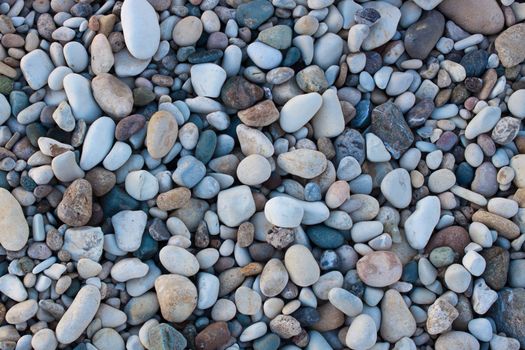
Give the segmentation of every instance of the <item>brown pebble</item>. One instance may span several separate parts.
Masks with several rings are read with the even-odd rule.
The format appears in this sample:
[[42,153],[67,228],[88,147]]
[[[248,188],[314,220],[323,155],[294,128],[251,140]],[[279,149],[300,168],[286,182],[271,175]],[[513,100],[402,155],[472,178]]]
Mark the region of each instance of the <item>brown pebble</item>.
[[160,194],[158,195],[157,200],[157,205],[161,210],[168,211],[177,209],[183,207],[188,203],[191,196],[191,191],[184,187],[179,187]]
[[245,248],[252,244],[252,243],[254,239],[254,226],[252,223],[248,222],[243,222],[239,227],[237,233],[237,243],[241,248]]
[[99,26],[99,33],[101,33],[107,36],[111,33],[116,22],[117,18],[114,14],[110,14],[108,15],[102,16],[98,18]]
[[510,240],[517,238],[520,234],[520,230],[518,226],[513,222],[507,219],[493,213],[488,212],[483,210],[478,210],[472,217],[472,221],[477,222],[483,223],[488,227],[497,231],[502,236]]
[[212,350],[217,349],[221,347],[229,341],[231,335],[228,326],[226,322],[214,322],[208,326],[198,334],[195,338],[195,348],[201,350]]
[[434,249],[439,247],[446,246],[451,248],[462,257],[464,254],[464,249],[470,242],[470,238],[468,233],[463,227],[459,226],[450,226],[432,235],[429,242],[425,248],[425,253],[430,253]]
[[55,229],[51,229],[51,230],[47,232],[46,239],[46,243],[49,248],[53,251],[58,251],[62,248],[63,242],[63,238],[59,231]]
[[61,201],[57,208],[57,215],[61,221],[70,226],[83,226],[87,224],[92,214],[92,188],[89,181],[82,179],[77,179],[67,188]]
[[337,329],[343,325],[345,321],[345,316],[343,313],[330,303],[327,303],[317,308],[320,317],[319,321],[312,326],[312,329],[316,330],[320,332],[324,332],[333,330]]
[[112,49],[113,53],[116,53],[122,50],[125,46],[125,42],[124,38],[123,33],[119,32],[113,32],[109,34],[108,39],[109,42]]
[[137,114],[132,114],[120,120],[117,125],[115,131],[115,138],[119,141],[124,141],[128,139],[133,135],[139,131],[144,127],[146,123],[146,119],[143,115]]
[[293,229],[274,226],[271,231],[266,234],[266,241],[272,246],[277,249],[283,249],[287,247],[294,242],[295,237],[295,233]]
[[401,277],[403,267],[399,258],[395,253],[387,251],[375,251],[368,254],[358,260],[356,267],[359,278],[366,284],[373,287],[385,287],[398,281]]
[[279,119],[279,112],[275,106],[274,102],[271,100],[266,100],[246,109],[238,112],[238,116],[244,124],[254,127],[263,127],[271,124]]
[[248,277],[251,276],[255,276],[261,273],[263,269],[263,264],[255,262],[253,262],[248,264],[241,268],[241,272],[244,276]]
[[279,336],[284,339],[288,339],[292,337],[300,334],[302,329],[300,324],[298,320],[291,316],[287,315],[279,315],[270,321],[269,325],[271,331]]
[[116,184],[116,177],[114,173],[105,169],[101,167],[96,167],[88,172],[85,177],[85,178],[91,185],[94,195],[98,197],[102,196],[109,192]]

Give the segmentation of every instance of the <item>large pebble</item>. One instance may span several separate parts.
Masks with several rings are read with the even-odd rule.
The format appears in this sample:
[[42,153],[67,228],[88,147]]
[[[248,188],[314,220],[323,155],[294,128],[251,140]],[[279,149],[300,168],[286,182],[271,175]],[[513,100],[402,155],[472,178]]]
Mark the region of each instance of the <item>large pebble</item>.
[[357,262],[357,272],[361,280],[366,284],[373,287],[385,287],[396,282],[401,278],[402,270],[402,264],[396,254],[386,251],[378,251],[376,252],[372,252],[366,255]]
[[34,90],[38,90],[46,85],[50,74],[53,70],[55,68],[49,57],[46,52],[40,49],[36,49],[23,56],[20,62],[20,69],[21,69],[25,79],[30,87]]
[[286,172],[307,179],[311,179],[323,173],[327,166],[327,161],[325,155],[318,151],[306,149],[298,149],[296,150],[280,154],[277,159],[277,165]]
[[291,280],[298,286],[305,287],[312,285],[317,282],[320,276],[320,269],[314,257],[308,248],[300,244],[296,244],[288,248],[285,253],[284,262]]
[[410,176],[408,172],[402,168],[398,168],[388,173],[383,179],[381,183],[381,192],[385,197],[394,207],[399,208],[406,208],[410,204],[412,197],[412,189]]
[[186,277],[174,274],[166,274],[158,277],[155,281],[155,288],[162,315],[163,318],[170,322],[180,323],[184,321],[190,316],[197,305],[197,289],[193,283]]
[[178,134],[178,125],[175,117],[169,111],[157,111],[151,118],[148,123],[145,143],[151,157],[158,159],[164,157],[172,148],[176,141]]
[[274,225],[286,228],[294,228],[300,226],[304,214],[304,210],[297,200],[283,196],[279,196],[269,200],[265,206],[264,212],[267,220]]
[[432,196],[427,196],[417,202],[415,211],[409,216],[404,225],[406,238],[411,247],[415,249],[423,249],[428,242],[434,229],[438,223],[441,213],[441,206],[438,197]]
[[242,184],[241,186],[233,187],[229,189],[219,192],[217,200],[217,213],[221,221],[225,224],[232,227],[238,226],[243,222],[249,219],[255,212],[255,205],[253,197],[249,187]]
[[80,289],[72,303],[61,318],[56,327],[56,336],[58,341],[63,344],[70,344],[79,338],[94,318],[100,304],[101,296],[100,291],[94,285],[86,285]]
[[2,215],[0,215],[0,243],[5,250],[16,251],[21,250],[27,242],[29,234],[29,228],[20,204],[10,192],[3,188],[0,188],[0,206],[2,209]]
[[297,96],[296,96],[289,100],[282,108],[279,121],[282,129],[287,132],[291,133],[297,131],[313,118],[320,109],[323,103],[323,99],[321,95],[315,92]]
[[89,128],[84,140],[80,162],[80,167],[84,170],[89,170],[93,168],[101,162],[102,162],[111,149],[112,145],[113,145],[115,125],[114,121],[108,117],[101,117],[96,120]]
[[126,46],[130,53],[135,57],[139,59],[148,59],[154,56],[158,48],[160,40],[160,28],[158,19],[155,10],[147,0],[125,0],[122,6],[120,15],[122,28]]

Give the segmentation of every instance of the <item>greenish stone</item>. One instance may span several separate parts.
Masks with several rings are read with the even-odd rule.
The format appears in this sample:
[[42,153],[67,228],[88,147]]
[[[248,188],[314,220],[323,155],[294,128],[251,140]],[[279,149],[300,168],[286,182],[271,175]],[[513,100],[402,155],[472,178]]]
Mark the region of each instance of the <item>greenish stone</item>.
[[15,116],[17,116],[19,112],[28,106],[29,106],[29,99],[27,95],[21,91],[12,91],[9,96],[10,106],[11,104],[12,114]]
[[291,47],[291,48],[287,50],[285,57],[282,63],[281,62],[281,66],[285,67],[289,67],[297,63],[301,57],[301,53],[299,49],[295,47]]
[[166,323],[164,323],[151,327],[148,332],[149,350],[183,350],[186,348],[187,342],[183,335],[174,328]]
[[277,49],[282,50],[286,49],[291,46],[292,40],[292,30],[290,27],[283,25],[278,25],[266,29],[259,33],[258,40],[264,43]]
[[209,63],[213,62],[223,57],[223,51],[222,51],[218,49],[213,49],[209,50],[201,50],[193,53],[189,55],[188,60],[191,64]]
[[139,87],[134,89],[133,88],[133,93],[134,105],[139,106],[144,106],[151,102],[155,100],[155,93],[151,90],[145,87]]
[[13,80],[5,76],[0,76],[0,93],[7,96],[8,95],[10,94],[13,89]]
[[339,247],[345,243],[344,237],[339,231],[324,225],[315,225],[307,228],[306,232],[310,240],[316,245],[324,249],[335,249]]
[[18,260],[19,269],[20,268],[24,273],[28,273],[32,271],[35,265],[35,263],[30,258],[26,257],[23,257]]
[[80,289],[81,285],[79,280],[77,279],[73,279],[71,284],[70,286],[65,293],[68,297],[73,298],[74,298]]
[[33,179],[26,175],[22,176],[21,175],[20,183],[23,188],[27,191],[32,192],[37,186],[37,185]]
[[191,114],[188,120],[188,122],[190,122],[196,125],[199,130],[201,130],[204,128],[204,124],[202,119],[198,116],[194,114]]
[[153,239],[149,233],[145,233],[144,235],[143,233],[141,244],[138,250],[137,250],[132,254],[136,257],[142,260],[145,260],[150,259],[154,257],[158,249],[158,242]]
[[195,52],[196,51],[195,47],[191,46],[186,46],[188,47],[182,47],[177,50],[177,59],[179,62],[183,62],[187,60],[188,60],[189,56]]
[[440,247],[433,249],[429,256],[429,259],[434,266],[438,268],[451,265],[455,260],[456,254],[452,248],[444,246],[446,247]]
[[274,8],[270,2],[265,0],[255,0],[240,5],[237,9],[236,14],[236,20],[240,27],[245,26],[251,29],[256,29],[273,15]]
[[418,263],[415,261],[411,261],[404,266],[402,275],[401,280],[410,283],[414,283],[417,281],[418,277]]
[[42,137],[46,136],[47,132],[47,130],[42,124],[38,123],[33,123],[26,126],[26,135],[28,138],[32,146],[37,147],[38,147],[38,142],[37,142],[40,137]]
[[3,171],[0,171],[0,187],[2,188],[9,189],[10,187],[10,186],[7,180],[7,172]]
[[280,343],[280,337],[273,333],[269,333],[258,339],[253,342],[253,349],[256,350],[275,350],[279,349]]
[[123,210],[136,210],[140,208],[140,202],[136,200],[127,194],[122,188],[118,187],[114,187],[108,194],[101,198],[100,203],[103,209],[104,214],[106,217],[110,217]]
[[195,151],[195,157],[205,164],[209,162],[211,159],[215,150],[217,142],[217,137],[214,131],[210,130],[206,130],[200,135]]

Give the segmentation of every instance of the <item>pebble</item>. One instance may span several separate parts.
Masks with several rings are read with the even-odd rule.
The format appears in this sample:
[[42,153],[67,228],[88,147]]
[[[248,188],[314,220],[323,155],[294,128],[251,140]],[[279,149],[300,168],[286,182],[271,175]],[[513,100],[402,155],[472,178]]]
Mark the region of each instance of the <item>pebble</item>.
[[191,80],[194,91],[198,96],[211,97],[218,97],[221,93],[221,89],[226,79],[226,73],[222,67],[212,63],[195,64],[191,68]]
[[403,208],[407,207],[410,203],[412,198],[412,193],[410,176],[408,172],[403,168],[399,168],[392,171],[387,174],[384,177],[381,183],[381,192],[385,197],[394,207],[399,208]]
[[389,342],[395,343],[404,337],[411,337],[416,331],[416,322],[413,316],[399,292],[394,289],[388,289],[385,293],[381,301],[381,314],[382,316],[380,330],[380,334],[383,339]]
[[450,331],[439,336],[436,341],[435,346],[435,350],[442,350],[449,349],[455,346],[460,346],[464,349],[469,350],[476,350],[481,348],[478,342],[475,337],[468,333],[460,331]]
[[323,99],[321,95],[315,92],[312,92],[307,94],[295,96],[286,103],[281,111],[280,117],[279,121],[282,129],[287,132],[295,132],[305,125],[309,121],[313,118],[320,109],[323,103]]
[[37,49],[32,51],[23,57],[20,62],[20,68],[26,80],[29,85],[33,90],[37,90],[43,87],[47,84],[48,78],[51,73],[55,67],[54,66],[49,57],[42,49]]
[[0,237],[0,243],[5,249],[13,251],[19,251],[26,245],[29,235],[29,227],[23,213],[22,208],[17,200],[10,192],[3,188],[0,188],[0,206],[2,207],[5,214],[0,217],[0,226],[1,230]]
[[285,172],[307,179],[311,179],[319,175],[326,170],[327,162],[325,155],[318,151],[306,149],[298,149],[293,151],[280,154],[277,159],[277,165]]
[[155,281],[155,289],[157,293],[158,302],[163,318],[170,322],[183,322],[189,317],[197,305],[197,289],[193,283],[186,277],[174,274],[166,274],[158,277]]
[[127,116],[131,113],[133,106],[133,95],[131,89],[124,83],[112,75],[107,73],[103,73],[96,76],[91,82],[94,97],[100,108],[110,116],[118,120]]
[[158,48],[160,40],[160,28],[155,10],[147,0],[129,0],[123,3],[121,10],[122,29],[126,46],[130,53],[138,59],[148,59],[154,56]]
[[72,303],[61,318],[56,327],[56,337],[58,341],[63,344],[68,344],[72,343],[79,338],[94,318],[100,304],[101,298],[100,291],[94,286],[90,285],[86,285],[79,290]]
[[416,209],[405,222],[405,234],[408,242],[413,249],[423,249],[427,244],[440,218],[440,202],[437,196],[428,196],[418,201],[416,205]]
[[297,285],[303,287],[307,287],[314,284],[320,278],[320,270],[318,265],[311,253],[304,245],[296,244],[289,247],[285,253],[284,262],[291,280]]
[[299,226],[303,218],[304,210],[302,206],[294,199],[282,196],[278,196],[269,200],[265,205],[264,212],[266,219],[267,220],[274,225],[286,228],[294,228]]
[[507,68],[512,67],[522,62],[525,58],[525,51],[516,43],[519,43],[525,34],[525,25],[521,24],[516,24],[506,29],[506,30],[499,34],[495,41],[495,48],[498,54],[498,57],[502,65]]
[[235,227],[247,220],[255,213],[255,204],[249,187],[245,185],[241,185],[225,190],[219,192],[217,200],[217,213],[221,221],[228,226]]
[[357,261],[357,272],[361,280],[366,284],[373,287],[385,287],[396,282],[401,278],[402,270],[402,265],[398,257],[394,253],[385,251],[380,251],[376,252],[372,252]]
[[512,114],[514,116],[521,119],[525,117],[525,109],[521,103],[522,100],[525,96],[525,89],[521,89],[512,93],[509,98],[507,104],[507,106],[509,110]]
[[157,111],[151,118],[148,123],[145,143],[149,154],[154,158],[158,159],[166,156],[175,144],[178,134],[178,127],[176,119],[170,112],[164,111]]
[[354,318],[350,326],[346,335],[345,342],[348,347],[352,349],[368,349],[374,346],[376,342],[377,338],[377,332],[376,325],[374,319],[370,316],[366,314],[362,314]]
[[496,1],[492,0],[484,0],[480,2],[469,0],[458,3],[451,0],[445,0],[438,7],[441,12],[466,31],[473,33],[490,34],[494,34],[500,31],[504,25],[504,16]]

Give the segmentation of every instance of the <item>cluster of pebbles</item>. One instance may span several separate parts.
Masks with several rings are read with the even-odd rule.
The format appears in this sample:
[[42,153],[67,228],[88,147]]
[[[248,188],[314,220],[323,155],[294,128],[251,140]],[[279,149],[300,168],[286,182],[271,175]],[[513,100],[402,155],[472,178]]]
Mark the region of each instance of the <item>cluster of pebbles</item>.
[[517,350],[525,346],[525,133],[522,129],[525,102],[525,2],[508,0],[167,0],[1,0],[0,13],[0,350],[179,350],[188,349],[321,350],[338,349],[369,350]]

